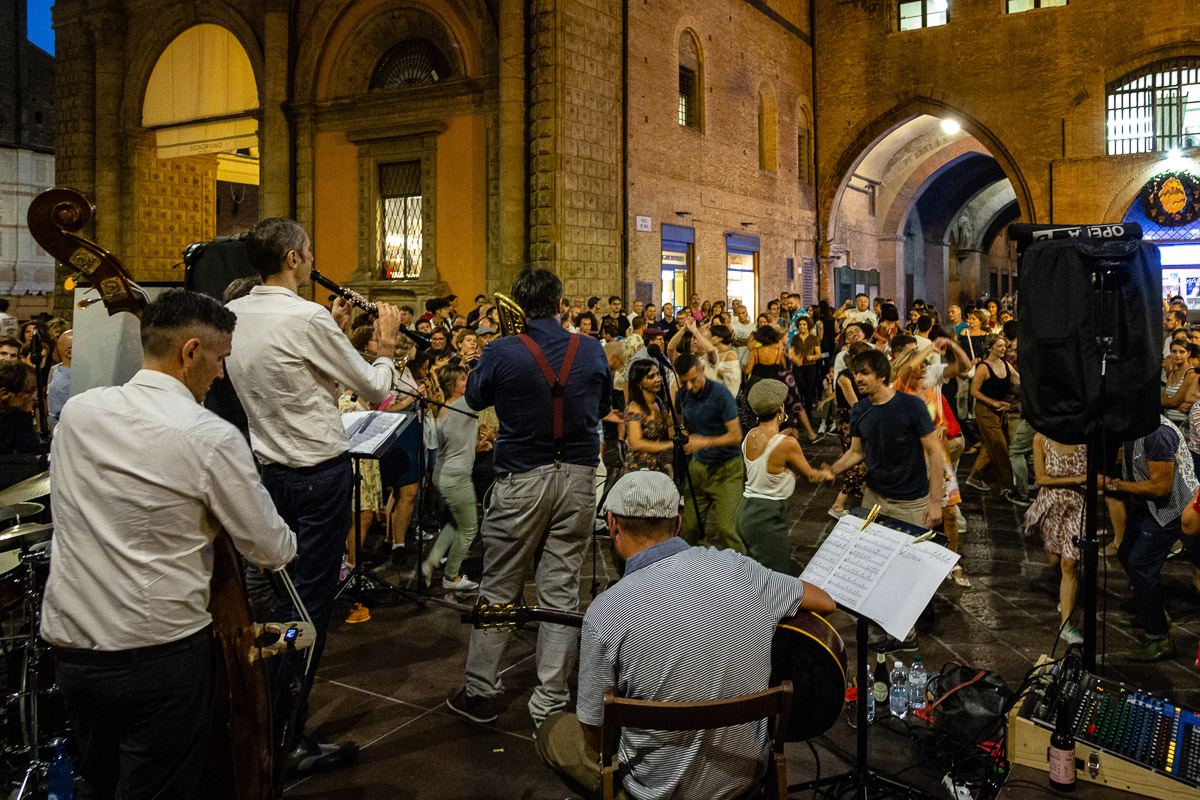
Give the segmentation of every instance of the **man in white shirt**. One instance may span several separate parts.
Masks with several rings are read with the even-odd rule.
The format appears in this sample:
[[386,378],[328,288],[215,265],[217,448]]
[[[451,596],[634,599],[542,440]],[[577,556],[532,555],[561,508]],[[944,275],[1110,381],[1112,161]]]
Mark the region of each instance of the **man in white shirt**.
[[738,303],[735,309],[736,318],[730,326],[733,334],[733,342],[740,361],[744,368],[748,358],[748,339],[755,329],[754,323],[749,316],[748,310],[744,304]]
[[844,319],[848,322],[868,322],[874,327],[878,327],[878,316],[870,307],[870,298],[864,293],[857,293],[854,302],[855,310],[850,310],[851,303],[848,299],[834,314],[835,319]]
[[[297,533],[298,555],[288,570],[318,632],[312,651],[312,666],[296,697],[298,726],[303,727],[312,677],[318,666],[334,602],[346,534],[351,524],[352,474],[348,443],[337,408],[338,384],[353,391],[370,404],[385,401],[396,378],[393,362],[400,313],[392,304],[378,303],[378,358],[368,366],[341,329],[352,308],[339,297],[332,310],[299,297],[296,290],[309,279],[313,264],[310,239],[296,221],[271,217],[256,224],[246,239],[247,257],[263,278],[263,284],[228,304],[238,321],[227,363],[229,375],[247,414],[252,448],[261,468],[263,483],[282,516]],[[301,774],[346,765],[357,756],[357,746],[350,743],[337,748],[305,738],[291,757],[292,770]],[[280,658],[273,679],[277,718],[286,713],[293,698],[287,687],[304,664],[301,658]],[[272,618],[282,621],[295,618],[291,602],[281,597]]]
[[54,546],[42,609],[41,637],[55,648],[57,676],[80,755],[79,768],[97,796],[196,798],[204,769],[214,700],[211,616],[208,609],[212,571],[211,543],[222,528],[248,560],[266,569],[281,569],[296,553],[296,540],[260,482],[251,453],[238,430],[200,405],[229,351],[235,316],[210,297],[174,289],[150,304],[143,314],[141,335],[145,357],[141,370],[124,386],[95,388],[67,401],[55,432],[51,467]]

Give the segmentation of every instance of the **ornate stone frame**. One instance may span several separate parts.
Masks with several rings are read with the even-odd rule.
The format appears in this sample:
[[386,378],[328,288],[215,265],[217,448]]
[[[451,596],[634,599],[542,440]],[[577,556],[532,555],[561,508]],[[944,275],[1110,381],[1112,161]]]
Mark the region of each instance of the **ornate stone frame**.
[[[437,137],[446,127],[440,123],[425,131],[404,135],[379,138],[360,137],[351,132],[347,137],[358,146],[358,171],[359,265],[353,276],[354,282],[376,286],[411,287],[421,294],[421,288],[432,287],[439,279],[436,258],[436,161]],[[377,264],[379,225],[379,165],[401,161],[421,161],[422,219],[422,269],[420,278],[383,280],[378,277]]]

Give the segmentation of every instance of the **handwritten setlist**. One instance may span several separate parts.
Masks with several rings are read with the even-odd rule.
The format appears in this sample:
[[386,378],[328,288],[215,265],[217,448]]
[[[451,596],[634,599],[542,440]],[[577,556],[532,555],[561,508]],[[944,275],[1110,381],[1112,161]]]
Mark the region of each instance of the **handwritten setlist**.
[[840,520],[803,572],[801,578],[825,590],[842,607],[866,616],[896,638],[904,638],[941,583],[959,559],[958,555],[932,542],[916,542],[907,534],[872,523],[862,530],[863,520],[847,515]]

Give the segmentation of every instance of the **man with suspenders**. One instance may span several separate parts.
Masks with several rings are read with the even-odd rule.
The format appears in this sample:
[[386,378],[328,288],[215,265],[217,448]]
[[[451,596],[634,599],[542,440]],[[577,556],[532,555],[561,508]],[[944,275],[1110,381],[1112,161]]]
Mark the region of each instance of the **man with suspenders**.
[[[580,569],[595,515],[595,473],[600,457],[599,420],[610,412],[609,365],[599,341],[565,331],[558,322],[562,284],[554,272],[530,268],[519,273],[511,289],[512,298],[526,312],[526,333],[497,339],[488,345],[468,380],[466,400],[474,411],[495,405],[500,427],[494,449],[495,478],[481,528],[485,561],[479,594],[482,602],[507,604],[520,600],[528,571],[541,550],[536,570],[537,606],[566,611],[578,611]],[[447,698],[448,708],[479,723],[497,719],[503,687],[498,674],[511,636],[477,630],[472,633],[466,667],[466,683]],[[569,707],[568,679],[578,655],[578,628],[543,622],[539,628],[537,650],[538,685],[528,704],[536,726],[551,712]]]

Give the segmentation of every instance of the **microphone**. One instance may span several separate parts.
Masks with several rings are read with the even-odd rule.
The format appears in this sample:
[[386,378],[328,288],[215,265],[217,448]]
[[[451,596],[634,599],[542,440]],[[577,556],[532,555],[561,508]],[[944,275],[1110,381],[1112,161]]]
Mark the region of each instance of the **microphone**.
[[30,346],[30,361],[35,367],[39,367],[42,361],[43,353],[41,343],[39,329],[34,325]]
[[648,356],[655,361],[666,370],[664,377],[674,372],[674,368],[669,359],[663,353],[660,346],[656,343],[651,343],[646,348]]

